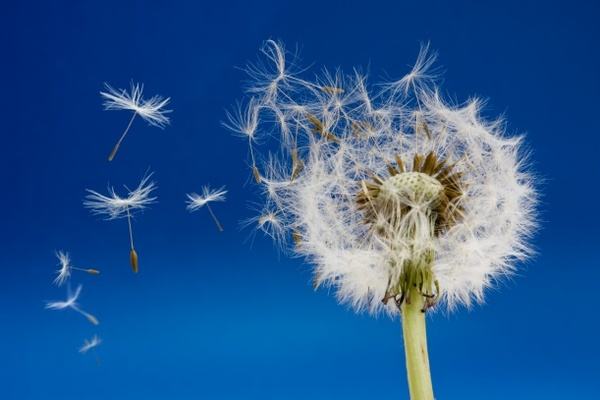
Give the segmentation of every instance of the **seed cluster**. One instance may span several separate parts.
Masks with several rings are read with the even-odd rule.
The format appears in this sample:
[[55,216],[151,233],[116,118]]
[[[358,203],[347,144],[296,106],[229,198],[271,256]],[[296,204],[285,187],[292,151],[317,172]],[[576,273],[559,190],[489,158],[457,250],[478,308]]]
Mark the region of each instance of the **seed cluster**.
[[[417,236],[417,227],[409,222],[411,212],[419,212],[429,217],[431,228],[430,235],[438,236],[459,220],[462,210],[460,203],[462,192],[460,182],[461,172],[454,172],[454,164],[447,164],[445,160],[439,160],[435,153],[431,152],[425,156],[416,153],[413,159],[411,170],[407,171],[401,158],[396,156],[395,165],[388,165],[389,176],[385,179],[375,175],[370,182],[361,181],[361,189],[357,196],[358,209],[363,213],[365,223],[372,227],[374,233],[385,240],[395,240],[400,233],[402,240],[409,241]],[[392,298],[398,307],[410,299],[410,291],[415,290],[425,298],[423,312],[434,305],[439,293],[439,287],[431,269],[433,262],[433,250],[428,250],[423,253],[416,253],[412,258],[399,265],[390,260],[390,276],[386,293],[382,301],[386,303]]]
[[[461,173],[453,171],[455,164],[449,164],[444,160],[439,160],[435,153],[431,152],[426,156],[418,154],[414,156],[411,170],[407,171],[401,158],[396,156],[395,165],[388,165],[389,176],[386,180],[374,174],[372,181],[362,181],[360,190],[357,196],[358,207],[363,212],[365,222],[375,228],[375,232],[380,235],[387,235],[386,228],[398,226],[402,219],[414,207],[429,207],[432,215],[435,236],[443,233],[460,219],[462,211],[460,200],[462,193],[460,182]],[[382,216],[386,224],[381,224]]]

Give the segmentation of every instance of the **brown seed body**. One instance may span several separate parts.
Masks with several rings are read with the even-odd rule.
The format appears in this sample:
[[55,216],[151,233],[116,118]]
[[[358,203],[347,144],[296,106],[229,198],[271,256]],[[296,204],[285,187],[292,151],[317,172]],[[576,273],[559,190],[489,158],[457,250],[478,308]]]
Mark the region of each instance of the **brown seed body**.
[[134,250],[136,249],[131,249],[130,254],[130,263],[132,270],[134,273],[138,273],[139,269],[138,260],[138,256],[136,251]]
[[100,271],[96,269],[90,269],[92,268],[88,269],[87,268],[86,272],[93,275],[99,275],[100,273]]

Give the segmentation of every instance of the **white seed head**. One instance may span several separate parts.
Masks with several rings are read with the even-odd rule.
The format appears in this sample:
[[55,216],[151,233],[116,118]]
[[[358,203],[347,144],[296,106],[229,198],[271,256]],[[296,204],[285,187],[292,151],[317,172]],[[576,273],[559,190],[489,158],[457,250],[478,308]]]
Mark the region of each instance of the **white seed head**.
[[[277,73],[267,74],[252,70],[251,76],[259,81],[251,89],[252,104],[270,112],[261,112],[254,136],[260,144],[254,150],[268,154],[274,147],[269,138],[280,147],[279,155],[256,157],[266,163],[253,163],[260,172],[265,211],[277,216],[277,225],[297,242],[292,251],[307,258],[314,266],[315,284],[334,287],[339,300],[359,310],[398,312],[395,304],[381,302],[389,293],[389,282],[400,277],[407,263],[430,259],[432,277],[439,284],[438,298],[450,308],[482,301],[484,290],[497,279],[514,271],[516,262],[527,258],[532,252],[527,240],[536,228],[535,213],[537,195],[521,149],[522,137],[507,136],[502,120],[488,121],[480,116],[481,101],[473,99],[462,105],[449,104],[442,99],[433,83],[434,74],[430,70],[434,59],[424,47],[412,71],[395,84],[370,88],[365,77],[357,73],[345,77],[340,73],[310,82],[281,69],[285,59],[283,49],[274,42],[269,42],[268,59],[275,62]],[[262,211],[255,221],[258,229],[273,223]]]

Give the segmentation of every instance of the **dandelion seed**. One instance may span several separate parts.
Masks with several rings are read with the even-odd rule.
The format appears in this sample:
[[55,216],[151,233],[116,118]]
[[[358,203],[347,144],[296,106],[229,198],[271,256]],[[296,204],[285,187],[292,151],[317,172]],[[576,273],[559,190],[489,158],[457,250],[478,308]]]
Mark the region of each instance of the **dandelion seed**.
[[258,212],[256,216],[243,221],[242,226],[244,228],[249,227],[254,229],[250,236],[253,240],[256,232],[260,231],[264,234],[272,239],[277,243],[281,243],[285,238],[285,227],[282,223],[282,219],[274,209],[268,207],[261,211],[263,212]]
[[99,270],[91,268],[81,268],[73,266],[71,263],[70,257],[68,252],[58,251],[57,250],[56,255],[59,260],[60,267],[57,271],[57,276],[54,281],[57,286],[61,286],[70,278],[72,270],[82,271],[92,275],[96,275],[101,274]]
[[292,234],[292,238],[296,246],[300,246],[300,245],[302,242],[302,237],[301,233],[297,231],[293,231]]
[[81,292],[82,287],[83,286],[79,285],[74,293],[71,293],[70,288],[68,288],[67,293],[67,299],[64,301],[59,301],[47,302],[45,309],[58,310],[71,309],[77,312],[82,315],[91,323],[98,326],[99,322],[98,319],[93,315],[81,309],[77,301]]
[[288,77],[290,77],[286,69],[286,59],[282,44],[272,40],[267,40],[261,50],[262,52],[270,62],[270,64],[259,63],[248,66],[247,70],[249,74],[256,81],[256,86],[252,87],[250,91],[263,95],[265,99],[272,99],[276,97],[281,85],[285,85]]
[[210,206],[210,202],[222,202],[226,200],[225,196],[227,192],[224,187],[218,188],[220,189],[213,190],[208,186],[204,186],[202,189],[202,195],[200,195],[195,193],[187,194],[188,200],[187,204],[187,208],[191,213],[205,206],[205,204],[209,212],[219,231],[223,232],[223,227],[215,215]]
[[113,187],[108,187],[108,195],[104,195],[93,190],[87,189],[88,194],[84,201],[84,206],[92,211],[93,214],[100,215],[106,215],[108,220],[112,220],[122,218],[127,218],[129,234],[130,248],[130,263],[133,273],[139,272],[138,256],[134,246],[132,227],[132,220],[134,212],[143,210],[156,201],[156,197],[151,196],[156,187],[155,183],[150,180],[152,173],[144,175],[137,188],[130,190],[125,187],[128,191],[127,196],[123,197],[118,195]]
[[84,344],[80,347],[79,352],[83,354],[84,354],[93,349],[94,349],[99,346],[102,342],[102,340],[96,335],[94,335],[90,340],[86,339],[84,340]]
[[245,108],[240,104],[237,105],[235,112],[227,112],[227,117],[228,121],[223,123],[225,127],[238,133],[248,139],[249,152],[252,165],[252,172],[256,182],[260,183],[261,180],[254,155],[253,144],[255,140],[255,136],[258,125],[258,121],[260,106],[255,98],[251,98],[248,104]]
[[324,123],[315,116],[311,114],[307,114],[306,119],[312,124],[314,132],[318,134],[324,138],[335,143],[339,143],[339,139],[333,134],[325,128]]
[[[522,137],[509,137],[499,121],[485,121],[480,114],[481,102],[474,98],[463,105],[452,105],[443,100],[434,84],[435,74],[432,68],[435,57],[424,44],[411,73],[378,91],[369,89],[365,78],[356,73],[348,77],[316,79],[316,83],[290,76],[284,69],[278,73],[285,78],[285,85],[277,84],[273,76],[261,75],[267,81],[255,85],[262,88],[277,87],[276,95],[259,97],[264,107],[285,114],[286,131],[294,132],[294,141],[286,140],[278,119],[259,118],[257,134],[268,137],[279,130],[283,136],[275,139],[282,147],[280,162],[264,156],[266,165],[257,166],[267,174],[260,182],[268,211],[256,219],[258,227],[275,226],[284,233],[271,236],[290,235],[297,244],[290,250],[314,263],[314,285],[334,287],[340,302],[348,303],[356,309],[401,316],[410,382],[411,398],[433,399],[425,336],[425,312],[443,303],[449,310],[483,300],[484,292],[498,278],[514,272],[516,262],[526,259],[532,252],[528,242],[536,227],[537,195],[532,174],[528,171],[520,149]],[[336,91],[324,89],[318,82],[344,82],[344,99],[339,99]],[[261,144],[268,150],[274,146],[267,142]],[[272,54],[284,53],[281,47]]]
[[302,170],[304,166],[303,162],[298,156],[298,149],[294,147],[291,151],[292,167],[292,171],[291,173],[290,180],[293,180],[297,178],[302,171]]
[[437,75],[432,67],[437,58],[437,53],[430,53],[429,46],[430,48],[429,42],[421,45],[420,51],[418,55],[417,59],[410,72],[398,81],[394,82],[390,85],[393,91],[401,92],[405,95],[407,95],[411,89],[415,91],[429,90],[429,85],[433,83],[437,77]]
[[135,118],[138,115],[152,126],[162,128],[169,123],[169,118],[165,115],[173,110],[165,109],[171,98],[165,98],[156,95],[146,100],[142,98],[143,92],[143,85],[131,83],[131,92],[129,93],[124,89],[117,90],[105,83],[105,87],[106,91],[99,92],[104,99],[104,110],[128,110],[133,112],[126,128],[112,150],[108,158],[109,162],[113,160],[120,147],[122,142],[130,129]]
[[276,212],[271,211],[256,217],[257,228],[261,230],[266,234],[272,238],[276,240],[281,240],[284,228],[282,222],[280,218]]
[[253,165],[252,168],[252,173],[256,183],[260,183],[262,182],[262,178],[260,173],[256,165]]

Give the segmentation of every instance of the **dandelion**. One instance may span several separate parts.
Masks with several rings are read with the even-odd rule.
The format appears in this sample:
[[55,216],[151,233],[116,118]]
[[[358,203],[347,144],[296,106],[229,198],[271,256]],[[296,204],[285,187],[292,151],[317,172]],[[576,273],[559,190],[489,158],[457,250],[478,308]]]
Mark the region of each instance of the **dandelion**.
[[94,214],[107,216],[106,220],[112,220],[122,218],[127,218],[129,232],[130,250],[130,265],[135,274],[139,271],[138,255],[135,249],[134,244],[132,228],[132,220],[134,212],[143,210],[156,201],[156,197],[151,196],[156,187],[155,183],[150,180],[152,173],[145,175],[142,179],[137,188],[131,190],[125,187],[128,192],[124,198],[118,195],[113,187],[108,187],[108,195],[101,194],[93,190],[87,189],[88,194],[85,198],[84,202],[84,206],[90,209]]
[[93,315],[81,309],[77,301],[78,298],[81,292],[82,287],[83,286],[79,285],[74,293],[71,293],[70,288],[68,288],[67,293],[67,299],[64,301],[60,301],[48,302],[46,305],[46,309],[57,310],[71,309],[77,312],[82,315],[91,323],[98,326],[99,322],[98,319]]
[[187,208],[191,213],[201,208],[206,205],[209,212],[219,231],[223,232],[223,227],[215,215],[210,206],[210,202],[221,202],[225,201],[225,196],[227,192],[224,187],[218,188],[220,189],[213,190],[208,186],[204,186],[202,189],[202,195],[197,194],[195,193],[187,194],[188,200],[187,204]]
[[72,270],[82,271],[92,275],[96,275],[101,274],[99,270],[91,268],[81,268],[73,266],[71,263],[70,257],[68,252],[56,251],[56,256],[59,260],[59,264],[60,268],[56,271],[57,275],[54,282],[57,286],[60,286],[66,282],[70,278]]
[[166,98],[156,95],[146,100],[142,98],[143,92],[143,85],[131,82],[131,92],[129,93],[124,89],[115,89],[105,82],[105,87],[106,91],[101,91],[100,93],[104,100],[104,110],[129,110],[133,112],[126,128],[110,153],[108,160],[112,161],[116,155],[136,116],[139,116],[153,126],[162,128],[169,123],[169,119],[165,114],[170,113],[172,110],[165,109],[171,98]]
[[258,125],[258,120],[260,108],[252,98],[248,104],[244,109],[240,103],[234,112],[227,112],[227,117],[228,121],[223,123],[224,126],[233,131],[234,131],[247,139],[253,174],[256,182],[260,183],[261,179],[256,166],[256,162],[253,149],[255,139],[255,135]]
[[80,347],[79,352],[83,354],[87,353],[90,350],[92,350],[99,346],[102,342],[102,340],[96,335],[95,335],[90,339],[84,339],[84,344]]
[[[411,399],[433,399],[427,352],[425,313],[443,305],[449,310],[483,301],[484,291],[498,279],[514,272],[516,263],[533,254],[527,240],[535,229],[536,189],[521,150],[523,138],[507,136],[502,120],[487,121],[480,116],[481,100],[472,99],[461,105],[453,105],[443,100],[434,84],[431,68],[435,58],[424,45],[413,69],[403,78],[391,84],[370,88],[365,77],[356,72],[349,76],[324,77],[327,84],[309,82],[281,67],[286,57],[267,57],[276,62],[277,75],[250,73],[256,79],[272,78],[269,82],[258,82],[250,92],[253,106],[280,112],[281,118],[271,119],[261,114],[255,136],[269,152],[269,138],[280,145],[279,162],[265,156],[266,164],[256,166],[270,178],[261,180],[266,209],[272,210],[255,218],[259,230],[277,220],[277,234],[266,233],[276,238],[287,234],[293,241],[277,240],[284,244],[293,243],[291,251],[314,264],[314,286],[333,286],[340,302],[350,304],[354,309],[401,316]],[[290,131],[295,133],[292,140],[285,139]],[[284,53],[281,48],[268,54]]]

